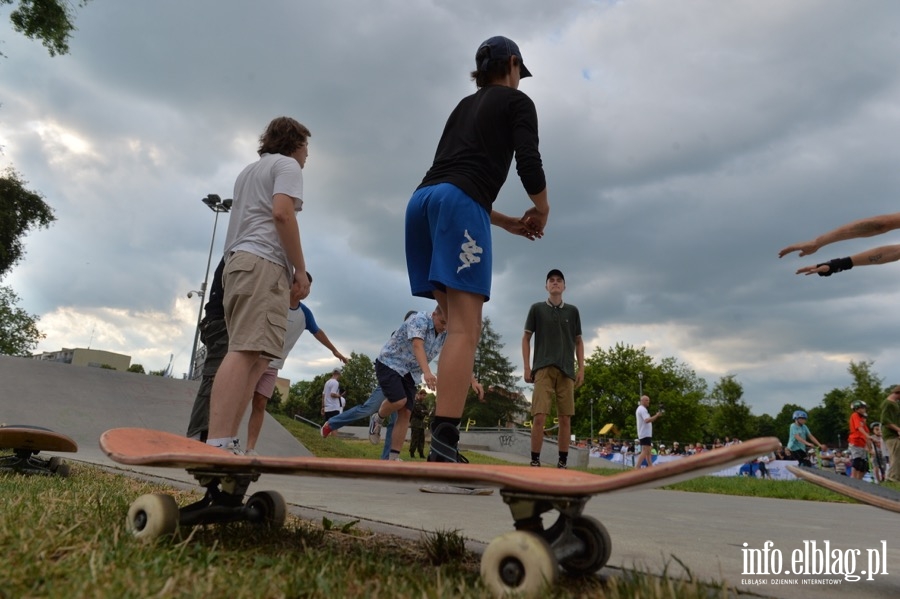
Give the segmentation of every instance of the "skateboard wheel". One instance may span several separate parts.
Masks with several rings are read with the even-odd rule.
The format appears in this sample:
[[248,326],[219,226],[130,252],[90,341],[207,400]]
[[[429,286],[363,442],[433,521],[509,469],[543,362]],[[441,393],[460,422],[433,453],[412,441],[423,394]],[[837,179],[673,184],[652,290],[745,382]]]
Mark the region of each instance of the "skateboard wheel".
[[164,494],[148,494],[140,497],[131,504],[127,516],[126,527],[136,538],[146,541],[151,541],[160,537],[175,533],[179,522],[179,511],[175,498]]
[[56,472],[59,467],[63,463],[62,459],[58,456],[54,456],[49,459],[48,465],[48,469],[52,472]]
[[569,574],[580,575],[592,574],[602,568],[607,562],[611,554],[611,540],[608,532],[602,524],[594,518],[589,516],[580,516],[572,521],[572,534],[584,544],[584,550],[581,554],[567,558],[560,563]]
[[275,491],[262,491],[254,494],[250,497],[246,504],[247,509],[257,513],[259,518],[254,517],[254,521],[261,524],[272,527],[279,527],[283,526],[286,520],[287,509],[285,500],[281,494]]
[[558,574],[558,564],[548,543],[542,538],[532,533],[521,531],[515,531],[503,535],[493,540],[483,554],[481,561],[481,576],[486,587],[498,597],[512,595],[529,598],[538,597],[548,587],[553,585]]
[[70,465],[64,462],[58,465],[56,470],[56,474],[61,477],[68,477],[70,474]]

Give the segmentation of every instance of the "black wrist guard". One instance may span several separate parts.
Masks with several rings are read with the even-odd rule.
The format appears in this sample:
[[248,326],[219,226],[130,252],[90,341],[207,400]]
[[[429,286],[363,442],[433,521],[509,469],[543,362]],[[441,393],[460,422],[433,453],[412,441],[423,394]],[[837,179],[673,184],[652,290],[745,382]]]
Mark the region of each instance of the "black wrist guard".
[[849,256],[844,258],[834,259],[828,262],[817,264],[817,267],[828,266],[829,270],[823,273],[821,271],[818,276],[829,276],[834,273],[837,273],[842,271],[849,270],[853,267],[852,260]]

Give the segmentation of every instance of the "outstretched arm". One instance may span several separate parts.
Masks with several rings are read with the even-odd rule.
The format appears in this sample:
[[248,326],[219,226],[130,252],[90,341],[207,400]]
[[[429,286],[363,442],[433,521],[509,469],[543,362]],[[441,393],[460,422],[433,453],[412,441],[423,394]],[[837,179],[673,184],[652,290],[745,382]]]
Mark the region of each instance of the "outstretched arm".
[[818,274],[822,276],[826,276],[849,269],[855,266],[875,265],[884,264],[900,260],[900,245],[891,245],[874,248],[849,257],[831,260],[826,262],[799,268],[795,273],[805,275]]
[[324,332],[321,328],[314,336],[321,344],[330,350],[335,357],[339,359],[342,363],[346,364],[349,360],[339,352],[332,343]]
[[813,254],[822,247],[838,241],[857,238],[875,236],[896,229],[900,228],[900,213],[894,213],[858,220],[844,225],[811,240],[791,245],[782,249],[779,253],[779,257],[783,257],[788,254],[798,250],[800,257]]

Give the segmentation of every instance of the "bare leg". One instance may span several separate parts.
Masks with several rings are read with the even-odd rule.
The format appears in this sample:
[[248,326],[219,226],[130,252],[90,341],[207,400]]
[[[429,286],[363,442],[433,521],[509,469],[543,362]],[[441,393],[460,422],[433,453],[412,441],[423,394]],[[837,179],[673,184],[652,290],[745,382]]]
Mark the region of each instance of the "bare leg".
[[559,452],[568,452],[570,444],[571,430],[571,416],[564,416],[560,415],[559,418],[558,441]]
[[267,367],[269,359],[261,357],[259,352],[236,352],[229,351],[218,370],[211,393],[209,439],[232,438],[237,435],[239,425],[259,378]]
[[[448,289],[446,295],[446,307],[441,306],[447,319],[447,337],[439,359],[438,372],[436,417],[461,418],[472,377],[475,353],[481,332],[484,296],[452,289]],[[440,306],[443,294],[434,293]]]
[[[385,398],[378,410],[379,417],[386,420],[392,414],[399,411],[406,406],[407,399],[392,402]],[[408,421],[408,415],[407,417],[407,423]]]
[[546,419],[546,414],[534,414],[533,419],[531,433],[531,451],[534,453],[540,453],[542,448],[544,428]]
[[405,409],[398,412],[398,417],[393,429],[391,441],[391,451],[399,453],[402,449],[408,430],[411,412]]
[[260,434],[264,419],[266,406],[269,399],[257,392],[254,391],[251,406],[251,412],[248,424],[247,439],[246,448],[249,450],[254,449]]

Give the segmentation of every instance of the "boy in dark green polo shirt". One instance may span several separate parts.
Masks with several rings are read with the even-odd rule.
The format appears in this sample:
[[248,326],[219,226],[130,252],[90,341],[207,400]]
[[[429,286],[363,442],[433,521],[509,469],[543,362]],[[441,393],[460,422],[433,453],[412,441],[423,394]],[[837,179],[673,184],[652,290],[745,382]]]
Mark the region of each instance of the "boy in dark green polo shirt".
[[[532,305],[527,316],[522,343],[525,382],[534,384],[532,402],[531,465],[539,468],[545,421],[555,397],[557,404],[557,412],[559,420],[558,442],[559,454],[558,468],[566,468],[571,428],[571,417],[574,413],[574,389],[584,382],[584,349],[579,311],[576,307],[563,301],[562,296],[565,289],[565,280],[561,270],[553,269],[548,273],[545,286],[549,294],[548,299]],[[530,359],[532,335],[535,337],[534,362]]]

